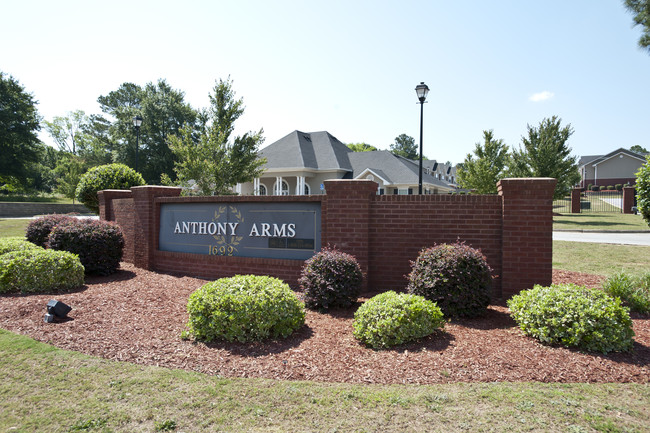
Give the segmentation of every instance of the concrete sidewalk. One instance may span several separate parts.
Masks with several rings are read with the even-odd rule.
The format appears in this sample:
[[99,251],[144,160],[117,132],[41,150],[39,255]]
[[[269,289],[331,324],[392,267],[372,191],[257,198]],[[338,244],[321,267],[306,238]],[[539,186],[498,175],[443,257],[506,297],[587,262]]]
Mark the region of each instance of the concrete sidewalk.
[[577,242],[605,243],[612,244],[641,245],[650,246],[650,232],[589,232],[567,231],[553,231],[553,240]]

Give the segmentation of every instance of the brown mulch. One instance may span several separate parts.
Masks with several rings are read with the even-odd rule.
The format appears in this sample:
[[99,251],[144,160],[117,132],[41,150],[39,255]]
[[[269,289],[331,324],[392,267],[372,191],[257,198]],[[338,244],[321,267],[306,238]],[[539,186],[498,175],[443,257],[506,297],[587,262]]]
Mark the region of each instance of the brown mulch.
[[[326,314],[308,311],[305,326],[285,340],[251,344],[231,343],[197,343],[179,338],[187,323],[186,303],[189,295],[206,281],[194,278],[152,273],[123,262],[120,272],[108,277],[89,277],[85,286],[78,291],[62,294],[0,296],[0,327],[59,347],[113,360],[191,370],[228,377],[258,377],[288,380],[309,380],[329,382],[370,383],[412,383],[421,384],[459,382],[524,381],[557,382],[633,382],[648,383],[650,378],[650,318],[633,314],[635,342],[632,352],[605,355],[542,345],[521,333],[509,315],[505,305],[491,305],[485,318],[450,321],[444,329],[422,340],[390,350],[375,351],[362,346],[352,335],[353,310],[337,311]],[[49,299],[57,299],[71,306],[70,320],[58,323],[44,323],[45,307]],[[554,270],[554,282],[571,282],[596,287],[602,283],[599,276]]]

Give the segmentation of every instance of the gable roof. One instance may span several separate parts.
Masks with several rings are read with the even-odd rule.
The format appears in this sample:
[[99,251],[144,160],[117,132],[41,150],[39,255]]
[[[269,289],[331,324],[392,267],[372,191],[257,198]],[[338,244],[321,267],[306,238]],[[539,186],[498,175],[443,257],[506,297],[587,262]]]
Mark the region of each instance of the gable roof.
[[619,148],[605,155],[584,156],[580,158],[579,167],[590,165],[595,166],[621,154],[623,154],[642,161],[645,161],[645,157],[642,155],[624,148]]
[[348,155],[355,152],[326,131],[307,133],[296,130],[260,151],[260,156],[267,158],[266,169],[280,169],[301,167],[322,170],[340,170],[352,172],[352,167]]
[[[409,159],[395,155],[388,151],[384,150],[377,151],[361,152],[354,152],[348,155],[353,168],[352,178],[356,178],[363,174],[366,170],[370,170],[378,174],[388,185],[419,184],[419,164]],[[448,184],[431,176],[423,171],[423,183],[426,183],[445,188],[451,188]]]

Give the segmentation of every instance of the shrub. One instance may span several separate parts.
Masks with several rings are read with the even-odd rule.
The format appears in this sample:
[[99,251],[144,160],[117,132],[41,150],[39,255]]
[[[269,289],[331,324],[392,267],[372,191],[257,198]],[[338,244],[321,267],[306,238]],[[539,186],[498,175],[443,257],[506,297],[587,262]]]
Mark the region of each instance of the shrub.
[[589,183],[587,187],[588,192],[589,191],[593,189],[592,188],[593,184]]
[[84,269],[76,255],[63,251],[55,251],[38,248],[28,250],[15,251],[0,255],[0,293],[14,292],[31,293],[40,293],[74,288],[84,284]]
[[59,224],[71,221],[76,218],[70,216],[59,214],[51,214],[32,220],[28,225],[26,231],[26,239],[36,245],[41,247],[45,247],[52,228]]
[[123,164],[109,164],[91,168],[82,176],[77,186],[76,193],[76,198],[87,207],[95,213],[99,213],[99,206],[97,192],[106,189],[128,189],[134,186],[140,186],[145,184],[144,180],[141,175],[129,167]]
[[205,284],[190,295],[187,307],[189,315],[189,329],[196,339],[206,341],[221,340],[246,342],[281,337],[285,338],[303,325],[305,316],[304,305],[291,290],[287,284],[273,277],[248,275],[239,275],[229,278],[224,278]]
[[599,289],[590,289],[572,284],[560,284],[548,287],[536,286],[532,289],[523,291],[513,297],[507,302],[512,316],[524,333],[537,339],[546,344],[557,344],[589,351],[604,352],[628,350],[632,347],[634,334],[628,308],[622,306],[619,298],[613,298]]
[[599,189],[599,191],[604,191],[608,188],[605,186],[600,186]]
[[7,238],[0,238],[0,255],[10,252],[15,251],[31,250],[36,249],[41,249],[40,247],[30,242],[18,237],[9,237]]
[[363,276],[359,264],[353,256],[334,249],[325,248],[306,261],[301,273],[299,283],[304,294],[305,303],[309,309],[327,309],[331,307],[349,307],[357,301],[361,289]]
[[620,298],[631,310],[639,313],[646,314],[650,313],[650,272],[638,277],[633,276],[620,272],[608,278],[603,285],[603,290],[611,296]]
[[607,190],[613,190],[615,189],[613,185],[608,185],[607,188]]
[[490,300],[491,280],[491,270],[481,252],[462,243],[440,244],[422,250],[415,262],[411,262],[412,270],[408,277],[409,281],[407,289],[409,293],[421,296],[436,303],[446,316],[457,316],[474,317],[483,314],[486,310]]
[[598,185],[595,185],[591,186],[591,191],[595,192],[600,191],[601,187],[597,186]]
[[616,183],[615,188],[618,191],[622,191],[623,187],[623,185],[621,184],[617,184]]
[[646,223],[650,226],[650,154],[646,156],[646,162],[641,166],[636,174],[636,182],[637,206]]
[[56,226],[52,229],[48,241],[48,245],[51,249],[67,251],[78,255],[87,273],[97,273],[101,275],[108,275],[118,270],[123,251],[124,241],[122,232],[119,226],[112,222],[88,219],[73,220]]
[[365,302],[354,314],[353,331],[354,336],[366,345],[376,349],[394,346],[421,338],[431,334],[437,329],[444,327],[443,313],[436,304],[420,296],[407,294],[398,294],[393,291],[389,291],[378,295]]

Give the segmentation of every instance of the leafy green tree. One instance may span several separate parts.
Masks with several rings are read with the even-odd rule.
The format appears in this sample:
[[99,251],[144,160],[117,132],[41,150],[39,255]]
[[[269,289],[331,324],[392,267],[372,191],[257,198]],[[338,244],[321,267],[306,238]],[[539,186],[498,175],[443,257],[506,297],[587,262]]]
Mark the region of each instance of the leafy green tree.
[[56,116],[51,122],[45,121],[45,128],[59,148],[60,150],[74,154],[88,147],[91,140],[90,134],[88,132],[90,121],[83,110],[77,110],[73,112],[69,112],[67,116]]
[[170,148],[176,156],[175,171],[179,181],[184,185],[189,185],[190,181],[195,181],[201,195],[216,195],[229,194],[231,189],[235,184],[251,181],[262,173],[265,160],[258,158],[257,150],[263,141],[263,129],[255,133],[248,132],[231,140],[235,122],[244,112],[243,99],[236,99],[230,78],[225,81],[219,80],[210,96],[210,107],[202,111],[199,123],[201,123],[198,135],[189,124],[180,129],[179,135],[171,135],[168,140]]
[[643,33],[639,40],[639,46],[646,49],[647,49],[650,54],[650,0],[625,0],[625,6],[634,16],[634,23],[643,27]]
[[576,156],[571,156],[571,148],[566,144],[573,132],[571,124],[561,128],[561,119],[554,115],[551,119],[544,118],[538,127],[527,126],[528,132],[528,137],[522,137],[523,148],[513,150],[509,165],[509,177],[551,177],[557,179],[557,184],[553,198],[561,198],[567,195],[573,186],[579,182],[580,178]]
[[378,149],[375,147],[363,142],[359,143],[348,143],[346,146],[355,152],[377,151]]
[[103,113],[110,116],[109,120],[99,115],[91,119],[95,139],[106,146],[113,156],[113,160],[135,167],[136,132],[133,123],[133,117],[139,115],[143,117],[138,143],[138,167],[147,183],[158,183],[163,174],[174,178],[174,154],[169,148],[167,139],[171,135],[178,135],[182,126],[188,124],[191,128],[195,125],[198,113],[184,101],[184,93],[171,87],[166,81],[161,79],[156,84],[148,83],[144,88],[132,83],[123,83],[118,90],[97,98]]
[[67,198],[76,199],[76,190],[81,178],[87,170],[91,167],[87,161],[80,157],[66,152],[61,152],[59,159],[55,167],[54,172],[56,180],[56,191],[62,194]]
[[474,190],[477,194],[493,194],[497,193],[497,183],[504,175],[509,157],[508,150],[508,146],[504,143],[502,139],[495,139],[492,130],[487,131],[483,131],[484,143],[475,143],[474,155],[468,153],[462,165],[457,165],[457,176],[460,187]]
[[639,145],[634,145],[629,149],[633,152],[637,153],[641,155],[646,155],[649,153],[647,149]]
[[40,128],[40,119],[36,107],[37,103],[31,94],[27,93],[22,85],[11,76],[0,71],[0,184],[13,184],[19,187],[27,186],[27,179],[34,174],[34,164],[37,164],[43,149],[37,135]]
[[636,175],[637,206],[643,217],[650,227],[650,155],[646,155],[646,161],[640,168]]
[[405,134],[402,134],[395,138],[395,142],[390,145],[390,149],[391,153],[406,158],[414,160],[415,159],[419,159],[419,150],[415,142],[414,138],[409,136]]

